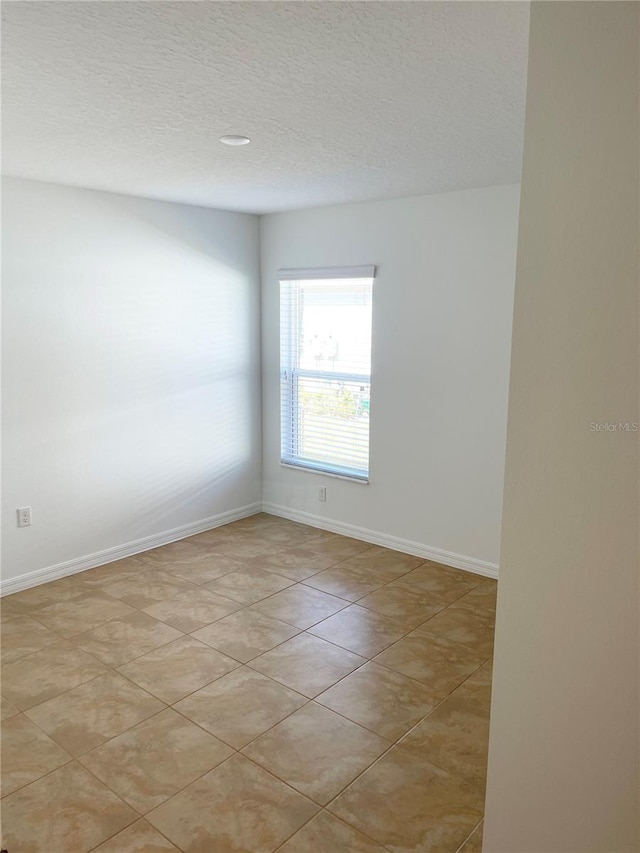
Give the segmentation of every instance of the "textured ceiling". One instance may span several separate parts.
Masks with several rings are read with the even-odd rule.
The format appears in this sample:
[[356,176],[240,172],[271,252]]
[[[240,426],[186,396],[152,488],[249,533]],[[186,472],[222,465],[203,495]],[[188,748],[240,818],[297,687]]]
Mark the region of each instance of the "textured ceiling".
[[[227,209],[261,212],[368,199],[405,196],[519,181],[520,173],[527,57],[528,3],[515,2],[136,2],[9,2],[3,4],[3,171],[8,174]],[[217,137],[231,133],[248,135],[253,143],[240,149],[222,146]]]

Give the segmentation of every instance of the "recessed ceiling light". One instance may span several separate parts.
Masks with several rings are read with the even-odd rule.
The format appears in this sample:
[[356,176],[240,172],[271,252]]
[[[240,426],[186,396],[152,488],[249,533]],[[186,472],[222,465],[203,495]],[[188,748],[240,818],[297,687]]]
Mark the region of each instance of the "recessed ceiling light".
[[240,146],[248,144],[251,141],[248,137],[240,135],[224,135],[220,137],[220,142],[227,145],[236,146]]

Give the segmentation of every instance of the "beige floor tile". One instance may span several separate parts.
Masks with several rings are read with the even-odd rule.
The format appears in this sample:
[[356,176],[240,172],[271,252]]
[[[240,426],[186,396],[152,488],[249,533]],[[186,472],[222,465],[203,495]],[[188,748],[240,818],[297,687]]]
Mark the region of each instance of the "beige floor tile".
[[232,599],[245,605],[257,602],[292,585],[291,580],[280,575],[255,568],[247,568],[241,571],[229,573],[206,585],[206,589]]
[[495,613],[496,609],[498,584],[495,580],[486,580],[462,598],[457,603],[481,610],[485,609]]
[[178,848],[161,835],[144,820],[139,820],[95,849],[94,853],[174,853],[179,853]]
[[106,585],[112,585],[125,580],[134,580],[142,578],[149,567],[145,566],[135,571],[130,568],[111,571],[111,567],[117,564],[106,564],[95,569],[86,571],[80,574],[81,582],[80,590],[81,594],[86,594],[90,592],[101,593],[109,595],[112,594],[106,590]]
[[392,582],[391,586],[407,588],[424,592],[436,603],[448,605],[462,598],[482,582],[481,576],[471,574],[461,570],[446,567],[431,563],[427,563],[420,566]]
[[345,566],[365,569],[370,572],[390,572],[384,575],[388,580],[402,575],[424,563],[423,559],[399,552],[377,546],[370,546],[367,550],[361,551],[345,561]]
[[[224,553],[221,549],[221,545],[228,545],[233,543],[261,541],[259,534],[259,530],[242,529],[236,526],[236,523],[232,523],[195,535],[190,539],[204,545],[216,553]],[[247,562],[246,558],[242,558],[242,562]]]
[[186,853],[268,853],[274,850],[317,812],[316,805],[242,756],[236,755],[194,783],[148,815],[147,819]]
[[371,662],[346,677],[316,698],[317,702],[341,714],[392,741],[400,737],[433,709],[435,702],[426,686],[403,675]]
[[177,629],[186,633],[190,633],[239,609],[241,605],[229,599],[199,587],[195,587],[185,592],[164,600],[144,609],[147,614],[168,624]]
[[459,695],[487,709],[490,709],[492,688],[492,662],[489,661],[484,664],[457,688],[454,695]]
[[414,632],[396,643],[375,657],[375,662],[422,682],[428,686],[434,699],[442,699],[462,683],[467,677],[473,673],[484,660],[484,656],[466,646],[435,635],[418,635]]
[[[216,553],[225,553],[223,547],[249,543],[253,544],[263,542],[260,531],[236,528],[234,523],[211,531],[207,531],[191,538],[200,545],[204,545]],[[244,557],[240,561],[246,563],[248,558]]]
[[136,555],[103,565],[80,573],[76,576],[84,585],[95,588],[100,589],[103,583],[131,577],[139,577],[148,567],[143,560],[143,554]]
[[312,541],[313,543],[334,544],[343,543],[360,545],[362,550],[370,548],[371,544],[358,539],[347,537],[329,530],[315,527],[313,527],[314,535]]
[[420,627],[418,633],[434,634],[468,646],[483,654],[485,658],[489,657],[493,651],[494,630],[495,616],[490,610],[482,610],[466,605],[456,603],[442,611]]
[[0,624],[4,623],[5,621],[14,619],[25,615],[28,611],[24,608],[21,607],[10,600],[13,596],[6,595],[0,598]]
[[264,674],[308,697],[312,698],[367,661],[366,659],[318,638],[307,634],[300,634],[250,662],[250,667]]
[[194,588],[193,585],[173,575],[165,570],[150,568],[137,576],[120,578],[111,582],[106,580],[101,586],[102,590],[112,596],[119,599],[133,607],[141,609]]
[[26,715],[65,749],[75,756],[85,753],[165,708],[163,703],[116,673],[109,672],[30,709]]
[[401,621],[354,604],[309,628],[308,632],[365,657],[372,657],[408,633],[408,630]]
[[253,566],[277,573],[296,581],[301,581],[339,562],[332,554],[316,554],[307,547],[303,546],[298,548],[285,551],[274,556],[254,558],[249,564]]
[[181,632],[142,612],[135,611],[130,614],[113,620],[92,630],[73,637],[73,643],[110,666],[116,667],[181,637]]
[[298,634],[300,629],[267,616],[259,612],[245,609],[224,618],[193,633],[194,637],[241,662],[245,663]]
[[213,541],[226,541],[226,542],[247,540],[252,541],[268,527],[272,525],[268,523],[254,524],[245,523],[248,519],[242,519],[236,522],[233,522],[197,535],[191,538],[208,542]]
[[349,605],[348,602],[344,600],[326,593],[298,584],[256,604],[254,608],[267,615],[293,625],[298,628],[305,629]]
[[0,720],[8,719],[14,716],[19,713],[18,709],[2,696],[0,696]]
[[2,667],[2,691],[6,699],[22,711],[41,703],[97,676],[104,673],[106,669],[99,661],[68,643],[62,641],[55,646],[35,653]]
[[142,814],[157,806],[231,755],[233,751],[219,740],[171,709],[166,709],[82,757],[81,763],[126,802]]
[[81,595],[75,596],[66,601],[61,601],[39,608],[37,612],[37,619],[50,629],[66,639],[96,627],[113,619],[132,613],[133,609],[127,604],[100,591],[92,590]]
[[384,584],[370,575],[364,569],[344,568],[340,564],[314,575],[304,581],[305,585],[351,601],[355,601],[382,586]]
[[[202,585],[210,582],[231,572],[242,570],[246,564],[226,556],[201,549],[198,554],[194,555],[188,559],[184,558],[178,560],[168,561],[163,564],[166,571],[173,575],[193,584]],[[160,565],[159,561],[154,565]]]
[[177,579],[183,580],[197,586],[202,586],[231,572],[242,570],[245,564],[222,555],[214,555],[214,559],[209,558],[203,559],[199,562],[194,561],[190,563],[176,563],[170,566],[166,566],[164,570],[171,574]]
[[220,530],[258,530],[273,524],[282,524],[289,520],[263,512],[258,512],[240,519],[225,526],[217,529]]
[[23,612],[34,610],[62,601],[68,601],[71,597],[82,594],[86,591],[81,583],[68,577],[36,586],[2,598],[4,608],[18,609]]
[[429,594],[421,591],[391,586],[389,585],[371,593],[358,601],[359,605],[399,620],[409,629],[415,628],[437,613],[445,605],[433,601]]
[[67,586],[68,591],[68,595],[73,593],[74,591],[78,591],[83,595],[92,591],[87,589],[86,585],[84,582],[84,572],[75,572],[54,582],[61,585],[63,584]]
[[315,539],[316,533],[314,529],[307,526],[294,523],[287,524],[272,524],[266,525],[257,532],[263,539],[278,545],[288,550],[303,545],[307,542]]
[[138,815],[82,767],[74,762],[59,769],[6,797],[2,803],[3,841],[7,849],[14,853],[86,853],[134,821]]
[[482,853],[483,837],[483,820],[471,834],[459,850],[458,853]]
[[449,696],[421,722],[402,739],[398,745],[420,755],[426,760],[471,785],[478,790],[484,792],[486,780],[489,730],[489,711],[459,696]]
[[139,555],[142,562],[148,566],[161,567],[170,567],[179,562],[188,563],[192,560],[207,556],[212,550],[203,542],[198,540],[194,537],[188,537],[144,552]]
[[[262,513],[150,551],[11,595],[1,599],[3,678],[1,702],[5,783],[14,786],[3,800],[3,820],[10,853],[178,853],[383,853],[473,853],[481,848],[486,731],[491,695],[491,649],[497,585],[493,580]],[[80,765],[93,761],[106,786]],[[147,823],[129,805],[152,810]]]
[[469,571],[455,567],[446,565],[437,561],[425,560],[421,566],[427,568],[432,567],[443,573],[451,573],[456,580],[467,581],[472,589],[488,580],[485,576]]
[[242,667],[220,678],[177,703],[175,709],[236,749],[240,749],[306,703],[307,698],[246,667]]
[[384,848],[367,838],[358,831],[350,827],[327,812],[323,811],[313,818],[288,841],[282,847],[278,848],[278,853],[385,853]]
[[191,637],[182,637],[118,668],[119,672],[167,704],[171,704],[227,673],[238,666],[238,662],[226,656]]
[[371,764],[390,746],[389,742],[352,722],[314,703],[309,703],[245,747],[243,753],[270,772],[321,805],[325,805]]
[[[307,524],[278,516],[267,514],[268,518],[277,526],[283,529],[304,533],[307,539],[315,539],[320,531],[316,528]],[[268,529],[272,529],[270,524]]]
[[220,543],[234,541],[238,538],[238,534],[233,532],[233,525],[229,524],[197,534],[189,537],[189,541],[200,547],[216,553],[220,553],[217,547]]
[[394,747],[359,778],[329,806],[328,810],[365,833],[395,853],[415,853],[419,851],[455,852],[482,816],[482,799],[447,774],[407,751]]
[[71,756],[22,714],[6,719],[1,725],[2,758],[1,793],[3,797],[70,761]]
[[233,538],[217,541],[215,545],[217,551],[225,555],[244,562],[260,557],[267,557],[277,555],[287,547],[281,543],[273,543],[259,536],[253,537],[249,535],[242,536],[238,535]]
[[1,626],[1,640],[0,645],[3,663],[8,663],[17,660],[26,655],[42,649],[58,641],[59,637],[39,622],[27,615],[23,614],[16,618],[6,619]]
[[350,559],[352,557],[371,549],[371,544],[362,541],[327,532],[318,532],[318,535],[306,542],[303,548],[311,553],[322,555],[333,558],[336,563]]

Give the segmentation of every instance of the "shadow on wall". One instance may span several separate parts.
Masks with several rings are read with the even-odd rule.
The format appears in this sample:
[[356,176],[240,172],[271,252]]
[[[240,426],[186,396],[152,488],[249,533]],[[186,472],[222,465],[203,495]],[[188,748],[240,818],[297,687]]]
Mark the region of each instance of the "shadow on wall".
[[259,246],[256,240],[254,247],[237,245],[237,223],[247,218],[247,214],[243,214],[152,200],[142,198],[104,193],[105,199],[111,202],[115,214],[126,210],[130,217],[153,228],[174,243],[208,257],[228,270],[245,270],[252,253],[257,268],[259,261]]

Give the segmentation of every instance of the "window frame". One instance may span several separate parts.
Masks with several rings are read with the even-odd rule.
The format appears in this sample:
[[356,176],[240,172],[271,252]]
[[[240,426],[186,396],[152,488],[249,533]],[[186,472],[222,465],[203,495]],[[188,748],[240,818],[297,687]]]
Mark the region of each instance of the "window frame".
[[[371,392],[371,374],[325,371],[299,367],[300,355],[300,339],[299,328],[301,313],[300,305],[292,301],[299,296],[299,289],[291,287],[288,293],[289,304],[284,309],[282,284],[309,281],[356,279],[370,279],[372,297],[376,271],[374,264],[365,266],[277,270],[280,293],[279,316],[280,324],[280,404],[281,408],[280,451],[280,465],[284,467],[321,474],[363,484],[369,483],[370,465],[370,444],[367,440],[367,470],[355,468],[330,462],[321,462],[303,457],[299,452],[300,433],[299,424],[300,409],[297,400],[300,378],[307,378],[351,383],[367,386]],[[286,328],[287,339],[283,347],[283,308],[289,318]],[[283,354],[288,353],[288,365],[283,365]],[[284,418],[289,420],[288,429],[285,434]]]

